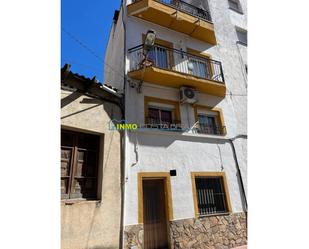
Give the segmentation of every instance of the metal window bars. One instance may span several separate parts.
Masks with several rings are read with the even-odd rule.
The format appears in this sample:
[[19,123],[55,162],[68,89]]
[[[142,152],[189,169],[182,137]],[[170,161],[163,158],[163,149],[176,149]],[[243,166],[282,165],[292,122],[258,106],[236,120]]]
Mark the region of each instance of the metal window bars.
[[226,133],[226,127],[224,126],[216,126],[203,124],[199,122],[197,122],[195,126],[195,128],[196,132],[201,134],[218,135],[225,135]]
[[194,76],[200,78],[214,81],[224,84],[224,77],[221,62],[204,57],[188,53],[182,50],[174,49],[159,45],[155,45],[153,49],[149,52],[146,59],[144,52],[143,46],[142,44],[128,50],[128,52],[130,63],[130,71],[134,71],[142,69],[145,67],[150,67],[150,66]]
[[147,117],[145,119],[145,128],[154,129],[171,130],[181,130],[181,121],[177,120],[163,120],[159,118]]

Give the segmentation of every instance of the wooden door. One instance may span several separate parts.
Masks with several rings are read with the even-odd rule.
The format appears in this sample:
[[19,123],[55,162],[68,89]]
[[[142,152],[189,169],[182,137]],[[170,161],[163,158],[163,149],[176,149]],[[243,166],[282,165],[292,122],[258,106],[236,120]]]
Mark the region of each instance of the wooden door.
[[168,237],[167,222],[166,207],[165,184],[164,179],[143,179],[143,216],[144,224],[144,249],[168,249]]

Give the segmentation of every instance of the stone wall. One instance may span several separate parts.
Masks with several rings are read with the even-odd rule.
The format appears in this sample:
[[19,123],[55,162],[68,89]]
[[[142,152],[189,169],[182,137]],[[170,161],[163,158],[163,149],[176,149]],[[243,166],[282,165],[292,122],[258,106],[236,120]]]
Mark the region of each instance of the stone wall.
[[217,216],[189,219],[173,221],[170,225],[171,248],[176,249],[227,249],[247,244],[246,214],[242,213],[237,213],[237,214]]
[[130,248],[138,249],[142,249],[143,247],[143,235],[144,237],[143,229],[143,225],[141,224],[137,224],[139,225],[133,225],[127,226],[125,227],[124,236],[124,248],[127,249],[132,249]]
[[[247,243],[247,234],[246,217],[245,213],[234,213],[236,214],[228,215],[216,216],[188,219],[172,221],[170,224],[170,237],[171,249],[229,249],[237,246],[246,245]],[[132,225],[126,227],[124,239],[125,249],[135,248],[138,249],[143,249],[143,225]]]

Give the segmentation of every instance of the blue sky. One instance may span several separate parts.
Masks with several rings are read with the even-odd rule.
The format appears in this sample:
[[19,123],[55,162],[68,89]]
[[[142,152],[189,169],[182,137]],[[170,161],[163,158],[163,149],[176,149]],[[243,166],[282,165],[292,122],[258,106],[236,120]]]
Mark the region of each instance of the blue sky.
[[[81,0],[61,0],[61,67],[66,63],[72,64],[72,71],[91,78],[95,75],[99,81],[103,83],[103,63],[106,45],[111,27],[114,10],[119,9],[120,5],[120,0],[111,0],[107,1],[101,0],[93,0],[89,1]],[[75,37],[96,54],[95,56],[68,35],[68,33]],[[102,58],[101,62],[97,57]]]

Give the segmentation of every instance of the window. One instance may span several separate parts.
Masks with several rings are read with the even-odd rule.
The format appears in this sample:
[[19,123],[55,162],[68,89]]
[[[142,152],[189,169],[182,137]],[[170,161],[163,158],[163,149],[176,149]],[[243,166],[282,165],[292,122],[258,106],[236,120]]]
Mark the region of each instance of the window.
[[194,200],[195,210],[196,216],[205,215],[218,214],[222,214],[229,213],[231,209],[230,208],[230,202],[227,189],[225,174],[221,172],[216,173],[210,172],[212,173],[192,173],[192,179]]
[[[173,53],[171,50],[173,47],[173,43],[157,38],[156,39],[154,48],[148,53],[148,57],[147,60],[149,64],[150,62],[153,66],[164,69],[172,69],[172,66],[174,62]],[[142,42],[144,43],[146,35],[144,33],[142,36]]]
[[199,114],[198,116],[199,128],[202,133],[213,134],[220,134],[220,132],[217,119],[217,115],[211,115]]
[[242,10],[239,0],[228,0],[229,8],[242,14]]
[[202,134],[221,135],[226,135],[226,129],[224,125],[224,122],[222,110],[219,108],[213,108],[205,106],[198,105],[194,105],[194,110],[196,119],[196,123],[195,127],[197,132]]
[[61,136],[61,199],[96,199],[97,193],[98,162],[98,158],[100,137],[95,135],[88,134],[63,130],[62,129]]
[[165,48],[157,45],[149,52],[148,56],[148,60],[149,60],[154,63],[155,66],[161,68],[165,69],[169,69],[169,64],[168,55],[169,51]]
[[178,102],[174,101],[150,97],[145,97],[145,124],[147,128],[168,129],[180,129],[181,127],[180,117],[179,106]]
[[192,55],[189,56],[189,63],[188,68],[189,66],[189,72],[193,75],[201,78],[212,79],[213,73],[213,69],[210,60],[211,59],[209,55],[205,54],[193,49],[189,48],[187,48],[187,52]]
[[242,44],[247,45],[247,31],[239,28],[236,28],[236,32],[238,40],[238,42],[240,42]]

